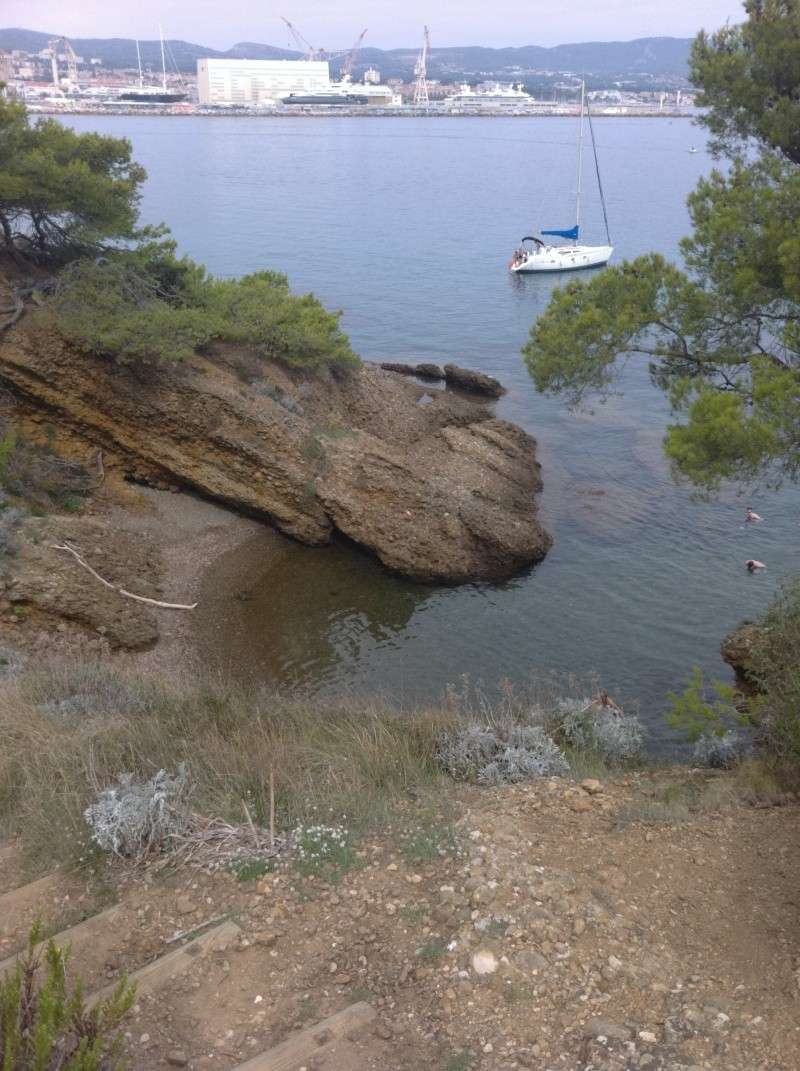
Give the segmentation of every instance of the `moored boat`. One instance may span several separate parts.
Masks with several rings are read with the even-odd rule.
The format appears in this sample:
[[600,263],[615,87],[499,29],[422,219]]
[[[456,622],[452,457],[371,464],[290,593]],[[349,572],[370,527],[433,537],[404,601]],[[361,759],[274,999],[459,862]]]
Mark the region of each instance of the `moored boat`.
[[[581,87],[578,150],[578,171],[576,205],[576,222],[573,228],[544,230],[540,232],[543,236],[558,237],[571,241],[572,245],[548,244],[538,237],[526,235],[507,266],[512,273],[557,272],[601,267],[608,262],[615,250],[610,238],[607,214],[591,117],[586,100],[584,82]],[[591,136],[596,175],[605,225],[607,242],[602,245],[579,244],[584,123],[585,114],[588,119]]]

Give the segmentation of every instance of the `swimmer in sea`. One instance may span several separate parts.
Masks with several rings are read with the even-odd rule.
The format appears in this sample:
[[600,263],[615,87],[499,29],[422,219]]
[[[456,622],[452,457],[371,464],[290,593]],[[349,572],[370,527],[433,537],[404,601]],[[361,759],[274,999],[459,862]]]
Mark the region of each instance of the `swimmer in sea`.
[[760,515],[753,511],[752,507],[747,507],[746,515],[745,520],[749,523],[755,523],[763,521],[763,519]]
[[762,570],[767,568],[765,564],[757,560],[751,559],[745,563],[747,568],[750,573],[753,573],[759,570]]

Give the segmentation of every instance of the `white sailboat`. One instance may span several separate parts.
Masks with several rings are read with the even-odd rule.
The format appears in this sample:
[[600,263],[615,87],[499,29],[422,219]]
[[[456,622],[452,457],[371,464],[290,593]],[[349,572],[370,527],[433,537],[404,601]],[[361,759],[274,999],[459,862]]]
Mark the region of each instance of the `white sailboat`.
[[[542,230],[541,235],[563,238],[572,241],[570,245],[552,245],[535,236],[526,236],[507,267],[513,273],[523,273],[569,271],[603,266],[608,262],[614,250],[610,237],[605,201],[600,174],[592,123],[585,96],[585,83],[581,83],[578,149],[578,168],[575,227],[563,230]],[[588,117],[596,172],[606,231],[607,245],[588,245],[579,243],[583,154],[584,115]]]
[[159,29],[162,75],[160,86],[144,83],[142,68],[140,44],[136,38],[136,46],[138,73],[138,83],[136,87],[129,87],[122,90],[118,96],[119,100],[132,103],[155,104],[175,104],[187,100],[188,93],[168,89],[166,67],[165,44],[162,27],[159,23]]

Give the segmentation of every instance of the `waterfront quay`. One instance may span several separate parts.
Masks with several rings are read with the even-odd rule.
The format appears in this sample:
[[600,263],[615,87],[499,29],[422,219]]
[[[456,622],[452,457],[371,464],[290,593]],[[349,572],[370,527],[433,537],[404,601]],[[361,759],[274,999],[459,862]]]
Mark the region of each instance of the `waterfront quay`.
[[[206,107],[190,104],[163,105],[157,104],[122,104],[116,101],[107,103],[78,101],[48,102],[27,105],[31,113],[51,115],[119,115],[237,117],[283,118],[289,117],[430,118],[564,117],[578,115],[576,106],[546,103],[518,107],[483,105],[452,107],[440,106],[434,103],[424,108],[408,105],[392,106],[336,105],[281,105],[274,107]],[[602,106],[592,110],[593,118],[695,118],[698,110],[690,107],[627,106]]]

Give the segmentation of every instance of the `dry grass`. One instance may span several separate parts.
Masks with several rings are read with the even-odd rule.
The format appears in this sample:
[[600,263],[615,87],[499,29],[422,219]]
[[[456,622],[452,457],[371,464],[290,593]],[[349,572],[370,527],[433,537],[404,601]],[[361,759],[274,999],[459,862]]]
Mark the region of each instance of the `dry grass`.
[[241,822],[243,801],[259,826],[269,822],[269,778],[273,770],[279,830],[304,821],[347,820],[349,828],[380,823],[407,792],[437,780],[436,745],[448,716],[438,711],[402,714],[378,704],[349,700],[328,704],[212,684],[139,676],[96,664],[58,665],[6,678],[0,687],[0,825],[21,833],[33,857],[46,863],[83,856],[87,847],[83,812],[98,790],[114,782],[122,771],[143,779],[186,762],[195,786],[191,806],[199,812]]
[[780,781],[765,760],[750,758],[729,772],[717,775],[689,776],[666,785],[662,785],[620,809],[616,816],[618,825],[623,828],[631,824],[654,825],[679,825],[705,813],[719,812],[747,803],[756,805],[780,803],[786,796]]

